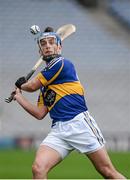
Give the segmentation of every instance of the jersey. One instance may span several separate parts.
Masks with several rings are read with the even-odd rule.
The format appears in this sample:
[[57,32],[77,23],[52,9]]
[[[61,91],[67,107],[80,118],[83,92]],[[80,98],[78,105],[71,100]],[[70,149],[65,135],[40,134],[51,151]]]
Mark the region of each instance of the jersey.
[[49,63],[47,65],[37,76],[37,77],[43,85],[40,89],[40,93],[38,99],[38,105],[39,107],[44,105],[47,106],[50,116],[54,123],[58,121],[67,121],[72,119],[77,115],[82,112],[88,110],[85,100],[84,95],[84,91],[83,87],[80,82],[76,73],[75,67],[74,66],[71,61],[67,60],[61,56],[59,57],[54,59]]

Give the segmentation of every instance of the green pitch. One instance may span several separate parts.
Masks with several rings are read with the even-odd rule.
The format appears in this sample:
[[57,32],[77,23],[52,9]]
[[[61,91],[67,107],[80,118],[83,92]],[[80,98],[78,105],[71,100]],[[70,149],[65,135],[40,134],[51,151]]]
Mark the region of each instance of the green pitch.
[[[0,153],[0,178],[3,179],[31,179],[32,177],[31,171],[31,167],[33,160],[35,156],[35,151],[29,150],[30,151],[12,150],[1,150]],[[96,171],[90,162],[85,156],[80,154],[76,152],[73,152],[62,162],[49,173],[49,178],[54,179],[97,179],[102,178]],[[128,178],[130,178],[130,152],[117,152],[111,152],[109,154],[113,163],[120,172]]]

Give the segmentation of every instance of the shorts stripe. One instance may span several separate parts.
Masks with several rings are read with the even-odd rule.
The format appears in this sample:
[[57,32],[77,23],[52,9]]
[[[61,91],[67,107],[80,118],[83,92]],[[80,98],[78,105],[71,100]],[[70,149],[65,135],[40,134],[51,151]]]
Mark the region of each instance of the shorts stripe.
[[100,134],[98,130],[94,125],[90,117],[84,113],[85,117],[84,119],[85,121],[91,129],[94,134],[96,137],[100,145],[103,145],[104,144],[104,140],[102,136]]
[[[103,145],[105,143],[104,140],[99,131],[97,128],[95,128],[100,139],[100,140],[102,143]],[[92,124],[92,122],[91,118],[89,118],[91,122]]]

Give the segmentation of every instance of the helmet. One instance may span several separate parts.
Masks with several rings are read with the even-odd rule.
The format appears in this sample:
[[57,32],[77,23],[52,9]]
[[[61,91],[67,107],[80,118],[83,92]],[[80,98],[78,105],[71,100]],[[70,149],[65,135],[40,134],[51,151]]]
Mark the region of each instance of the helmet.
[[54,37],[56,39],[56,43],[57,45],[61,45],[61,38],[58,36],[59,35],[54,32],[42,32],[38,34],[40,35],[37,37],[37,42],[40,43],[40,40],[45,39],[43,38]]
[[[40,46],[40,40],[45,39],[43,38],[53,37],[54,38],[57,45],[57,46],[60,45],[61,47],[61,39],[58,35],[57,33],[53,32],[39,32],[37,38],[36,37],[37,41],[37,42],[39,46],[40,49],[41,47],[40,48],[41,44]],[[58,54],[52,54],[54,55],[44,56],[43,54],[43,59],[48,62],[55,58]]]

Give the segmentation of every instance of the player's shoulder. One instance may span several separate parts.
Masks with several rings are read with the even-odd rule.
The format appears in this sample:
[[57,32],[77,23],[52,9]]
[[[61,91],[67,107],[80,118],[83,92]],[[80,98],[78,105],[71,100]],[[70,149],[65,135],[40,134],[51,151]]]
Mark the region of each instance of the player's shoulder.
[[74,64],[73,64],[72,60],[65,58],[64,59],[64,65],[67,67],[74,67]]
[[58,58],[54,58],[51,62],[49,62],[47,66],[48,68],[52,68],[52,67],[62,63],[62,62],[64,59],[64,57],[60,56]]
[[57,58],[55,58],[47,64],[47,66],[41,71],[45,72],[51,70],[57,70],[60,68],[62,67],[60,66],[69,68],[73,66],[74,66],[71,60],[68,59],[63,57],[64,56],[60,56]]
[[57,58],[55,58],[48,63],[47,66],[41,71],[45,71],[43,72],[53,69],[57,68],[56,69],[62,65],[63,63],[63,59],[65,59],[61,56]]

